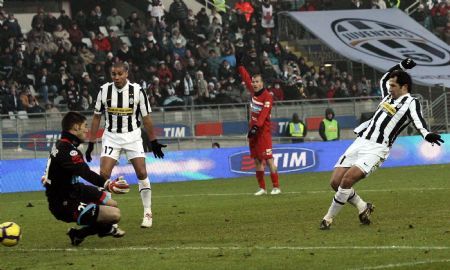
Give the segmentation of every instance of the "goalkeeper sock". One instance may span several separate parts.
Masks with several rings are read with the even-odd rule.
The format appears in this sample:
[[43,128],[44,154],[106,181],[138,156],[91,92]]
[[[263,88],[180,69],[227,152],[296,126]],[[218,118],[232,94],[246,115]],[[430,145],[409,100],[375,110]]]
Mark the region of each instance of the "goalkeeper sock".
[[352,192],[347,201],[352,205],[356,207],[358,207],[357,208],[359,212],[360,213],[366,209],[366,207],[367,203],[363,200],[362,199],[356,192],[353,188],[351,188]]
[[279,188],[279,186],[278,173],[276,172],[274,173],[272,173],[270,174],[272,182],[274,188]]
[[76,236],[80,238],[86,238],[87,236],[94,235],[98,233],[98,228],[94,225],[92,226],[84,226],[79,229],[76,230]]
[[265,190],[264,172],[265,171],[256,171],[256,177],[260,188]]
[[336,192],[330,207],[326,215],[325,215],[324,219],[328,221],[333,219],[340,211],[347,201],[350,195],[351,195],[352,189],[344,189],[340,187],[339,187],[337,192]]
[[96,224],[95,227],[97,229],[97,233],[99,237],[104,237],[110,235],[114,232],[114,229],[113,224]]
[[152,194],[150,182],[148,177],[146,178],[138,181],[139,183],[139,190],[142,201],[142,202],[144,209],[144,215],[147,213],[151,213],[151,198]]

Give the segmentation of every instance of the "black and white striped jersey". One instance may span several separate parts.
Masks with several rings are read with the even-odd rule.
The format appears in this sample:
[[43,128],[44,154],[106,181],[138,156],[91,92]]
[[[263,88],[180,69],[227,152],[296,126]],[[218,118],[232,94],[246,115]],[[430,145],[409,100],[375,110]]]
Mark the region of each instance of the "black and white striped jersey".
[[358,136],[377,143],[386,145],[391,147],[398,135],[412,122],[414,126],[420,133],[424,137],[428,134],[427,125],[423,117],[419,100],[411,96],[409,93],[399,97],[397,99],[393,99],[389,92],[388,85],[388,79],[391,72],[387,72],[380,80],[380,85],[382,92],[382,99],[371,119],[363,123],[353,130]]
[[97,114],[105,114],[105,130],[115,133],[127,133],[139,128],[141,124],[140,117],[144,117],[152,111],[146,94],[139,84],[127,82],[126,85],[121,89],[117,89],[112,82],[102,85],[98,94],[96,101],[94,113]]

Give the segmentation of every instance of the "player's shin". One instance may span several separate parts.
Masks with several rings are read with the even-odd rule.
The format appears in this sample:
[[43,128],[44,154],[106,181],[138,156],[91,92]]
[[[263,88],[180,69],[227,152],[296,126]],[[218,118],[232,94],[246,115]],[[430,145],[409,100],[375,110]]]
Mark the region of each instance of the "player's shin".
[[265,190],[264,172],[265,171],[256,171],[256,177],[260,188]]
[[347,201],[352,192],[352,189],[344,189],[340,187],[339,187],[337,192],[336,192],[330,207],[327,213],[324,218],[324,219],[328,221],[332,221],[334,217],[338,214]]
[[142,180],[139,180],[139,190],[142,201],[142,202],[144,209],[144,215],[147,213],[151,213],[151,198],[152,194],[151,189],[151,185],[148,177]]
[[356,192],[352,187],[351,189],[351,193],[347,201],[352,205],[356,207],[357,207],[359,213],[360,213],[365,210],[367,204]]

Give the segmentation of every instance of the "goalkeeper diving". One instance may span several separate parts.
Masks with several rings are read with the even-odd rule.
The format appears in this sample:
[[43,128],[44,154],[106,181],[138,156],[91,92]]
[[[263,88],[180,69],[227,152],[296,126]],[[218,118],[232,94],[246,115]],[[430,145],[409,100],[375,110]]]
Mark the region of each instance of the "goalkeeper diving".
[[[50,211],[57,219],[68,223],[75,222],[82,227],[78,229],[74,228],[69,229],[68,234],[72,245],[77,246],[88,236],[96,234],[100,237],[110,236],[117,237],[123,237],[125,232],[119,228],[117,224],[120,220],[121,214],[116,202],[111,197],[111,193],[122,194],[129,192],[129,186],[126,180],[121,177],[115,180],[107,179],[92,171],[84,160],[83,155],[77,147],[85,141],[88,130],[86,117],[76,112],[69,112],[63,117],[61,138],[54,146],[49,157],[45,174],[41,179],[46,191]],[[79,176],[94,185],[85,185],[79,181]]]

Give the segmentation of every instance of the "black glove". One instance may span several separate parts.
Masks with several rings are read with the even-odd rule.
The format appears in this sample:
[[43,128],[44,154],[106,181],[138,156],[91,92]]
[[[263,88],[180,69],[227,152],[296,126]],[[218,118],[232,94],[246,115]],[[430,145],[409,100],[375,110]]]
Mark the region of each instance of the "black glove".
[[160,144],[156,139],[150,142],[151,144],[150,146],[154,155],[155,158],[164,158],[164,154],[162,150],[162,148],[168,147],[166,146],[168,145]]
[[91,154],[94,148],[94,144],[93,142],[89,142],[88,145],[88,147],[85,153],[86,159],[89,163],[92,159]]
[[411,58],[407,58],[401,61],[400,66],[404,69],[411,69],[416,66],[416,64]]
[[435,133],[429,133],[425,136],[425,140],[433,144],[435,143],[440,146],[442,142],[443,144],[444,142],[444,140],[442,140],[440,135]]
[[247,135],[247,138],[251,138],[255,136],[256,136],[257,133],[259,128],[257,127],[259,126],[254,125],[249,131]]

